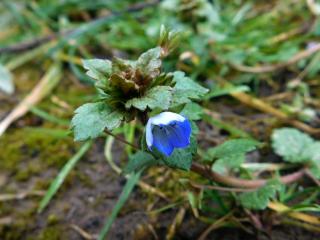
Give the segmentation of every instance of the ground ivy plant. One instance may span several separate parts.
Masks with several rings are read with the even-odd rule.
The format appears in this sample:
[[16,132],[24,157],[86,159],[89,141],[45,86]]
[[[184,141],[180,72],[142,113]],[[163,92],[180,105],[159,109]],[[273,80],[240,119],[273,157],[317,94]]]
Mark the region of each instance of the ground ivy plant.
[[[249,138],[232,139],[198,154],[196,136],[198,130],[194,120],[200,120],[203,115],[202,107],[195,102],[204,99],[208,90],[180,71],[166,72],[162,69],[163,60],[172,52],[179,42],[179,34],[162,27],[158,46],[143,53],[135,60],[116,58],[111,60],[103,59],[93,59],[83,60],[83,66],[88,76],[95,80],[95,85],[100,96],[97,101],[84,104],[77,109],[72,120],[72,127],[74,131],[75,140],[80,141],[91,139],[101,136],[105,133],[109,134],[123,123],[127,123],[137,118],[144,127],[139,146],[135,146],[136,150],[134,154],[130,155],[128,163],[124,169],[124,173],[140,174],[142,169],[155,165],[161,165],[184,170],[190,170],[194,158],[201,158],[205,165],[193,167],[195,172],[210,180],[215,180],[225,185],[231,184],[228,175],[232,172],[241,172],[246,158],[246,154],[261,147],[261,143]],[[295,129],[284,128],[273,131],[272,140],[272,146],[275,153],[290,163],[298,164],[303,169],[307,168],[310,173],[316,178],[320,178],[319,150],[320,144],[307,135]],[[275,176],[254,187],[251,191],[245,191],[237,195],[237,200],[244,208],[259,209],[266,208],[270,200],[275,198],[282,188],[281,176]],[[247,179],[248,181],[252,180],[248,186],[239,186],[244,189],[251,188],[254,179]],[[239,185],[233,182],[231,188]]]
[[[200,100],[209,91],[180,71],[170,72],[164,72],[162,68],[163,60],[172,52],[179,42],[179,33],[161,27],[158,46],[143,53],[135,60],[130,60],[118,58],[109,59],[91,59],[83,60],[83,66],[86,70],[86,74],[95,80],[95,86],[99,93],[99,99],[95,102],[87,103],[76,109],[72,122],[72,126],[76,142],[95,138],[102,135],[105,131],[109,132],[119,127],[122,123],[129,122],[134,119],[138,119],[145,126],[149,118],[162,112],[168,112],[172,114],[179,114],[182,118],[175,119],[171,119],[170,126],[166,126],[162,129],[163,123],[152,125],[153,142],[158,148],[152,149],[146,145],[145,137],[141,137],[141,150],[132,155],[126,170],[128,172],[135,171],[145,166],[156,164],[164,164],[174,168],[187,170],[191,167],[192,158],[196,151],[196,141],[194,136],[196,132],[195,125],[192,120],[198,119],[192,109],[200,108],[194,101]],[[161,147],[165,145],[165,139],[161,139],[161,135],[167,135],[171,130],[171,145],[176,145],[174,149],[169,149],[170,154],[164,154],[166,149]],[[191,127],[195,130],[187,136],[183,136],[185,127]],[[177,133],[180,140],[187,139],[186,143],[182,146],[179,142],[173,143],[176,137]],[[187,120],[184,126],[178,125],[183,118]],[[156,136],[163,142],[158,143]],[[159,132],[154,135],[154,131]]]

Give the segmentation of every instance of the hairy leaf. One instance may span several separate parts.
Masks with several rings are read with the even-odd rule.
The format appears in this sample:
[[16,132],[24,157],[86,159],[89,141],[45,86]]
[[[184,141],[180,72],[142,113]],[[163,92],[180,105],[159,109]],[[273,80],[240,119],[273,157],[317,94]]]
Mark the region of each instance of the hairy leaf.
[[75,139],[77,141],[85,140],[89,138],[95,138],[99,136],[104,130],[106,127],[109,131],[119,126],[123,118],[123,114],[116,110],[111,109],[106,103],[102,102],[98,102],[96,103],[88,103],[83,105],[76,109],[74,117],[73,116],[71,125],[74,131]]
[[102,59],[90,59],[86,60],[82,60],[83,66],[87,71],[86,74],[90,77],[97,80],[105,80],[110,76],[111,72],[111,61]]
[[319,142],[315,142],[307,147],[305,149],[302,154],[302,155],[305,160],[305,161],[309,161],[311,162],[310,171],[315,178],[320,179],[320,142],[318,141]]
[[180,114],[184,115],[185,116],[190,120],[200,120],[202,116],[203,112],[203,110],[201,106],[195,103],[191,102],[186,104]]
[[186,148],[176,148],[170,157],[163,157],[162,160],[163,164],[164,164],[172,168],[176,168],[184,170],[189,171],[192,163],[193,155],[196,153],[197,149],[197,143],[194,137],[193,138],[192,136],[190,145]]
[[128,101],[125,106],[128,109],[132,107],[134,107],[140,110],[144,111],[148,107],[151,109],[158,108],[163,109],[167,109],[169,108],[172,97],[172,88],[168,86],[156,86],[146,92],[146,93],[143,97],[139,98],[134,98]]
[[283,128],[274,131],[272,135],[272,146],[275,152],[279,155],[284,158],[285,161],[294,162],[303,162],[307,160],[305,155],[304,150],[314,143],[313,139],[306,134],[292,128]]
[[136,65],[136,67],[140,69],[144,76],[150,76],[152,79],[160,74],[161,61],[160,57],[161,53],[161,48],[159,47],[155,47],[157,48],[153,48],[142,54],[138,59]]
[[212,167],[212,169],[218,172],[223,173],[229,168],[235,168],[240,166],[244,162],[246,153],[255,150],[260,143],[254,140],[250,139],[236,139],[232,140],[229,140],[218,146],[213,148],[210,148],[207,153],[206,159],[209,161],[215,161]]
[[184,72],[179,71],[175,71],[177,72],[174,72],[173,82],[175,83],[173,95],[173,99],[172,106],[177,106],[181,104],[191,102],[191,100],[195,100],[199,99],[205,95],[208,91],[209,90],[205,88],[200,85],[188,77],[186,77]]
[[266,208],[270,200],[271,199],[275,197],[276,192],[280,190],[281,186],[281,185],[278,180],[271,180],[264,186],[255,191],[243,193],[239,195],[239,200],[243,207],[250,209],[255,209],[259,210],[264,209]]

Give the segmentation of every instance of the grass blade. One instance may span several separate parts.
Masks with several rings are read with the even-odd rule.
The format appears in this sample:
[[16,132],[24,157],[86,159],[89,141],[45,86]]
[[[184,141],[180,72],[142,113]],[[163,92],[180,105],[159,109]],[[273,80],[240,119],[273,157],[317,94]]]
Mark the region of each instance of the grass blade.
[[29,112],[31,107],[35,105],[39,102],[50,93],[59,82],[62,76],[61,67],[61,63],[56,63],[51,66],[47,72],[41,79],[28,95],[0,122],[0,137],[12,123]]
[[89,142],[84,143],[77,153],[67,162],[59,173],[58,175],[51,184],[48,190],[45,195],[41,201],[38,209],[38,213],[41,213],[45,207],[46,207],[52,198],[58,190],[62,184],[69,173],[75,165],[88,150],[90,148],[92,141],[87,141]]
[[134,187],[138,181],[140,177],[141,173],[141,170],[140,172],[133,174],[131,174],[127,181],[119,198],[118,201],[115,206],[112,210],[111,215],[107,218],[103,228],[99,235],[99,236],[98,240],[104,240],[112,224],[123,206],[130,195]]

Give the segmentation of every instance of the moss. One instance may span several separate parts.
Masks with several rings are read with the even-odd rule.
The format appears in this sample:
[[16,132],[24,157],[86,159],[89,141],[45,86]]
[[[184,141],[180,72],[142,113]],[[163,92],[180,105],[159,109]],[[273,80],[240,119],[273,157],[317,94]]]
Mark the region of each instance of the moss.
[[51,225],[45,228],[39,233],[37,237],[36,237],[32,239],[39,240],[58,240],[67,239],[65,238],[64,238],[63,234],[65,231],[64,227],[63,227],[60,225]]
[[1,155],[0,156],[0,169],[4,170],[13,174],[17,181],[25,181],[35,174],[41,173],[42,169],[46,169],[49,167],[61,168],[70,157],[72,156],[75,149],[75,144],[71,138],[58,138],[55,136],[39,133],[39,131],[35,132],[29,129],[19,129],[7,132],[3,137],[0,142]]
[[28,164],[26,168],[22,169],[21,169],[16,173],[15,178],[18,181],[24,181],[28,180],[30,176],[40,173],[42,169],[41,170],[41,165],[32,162]]
[[47,219],[48,225],[53,225],[58,223],[59,221],[59,220],[58,216],[54,214],[50,214]]

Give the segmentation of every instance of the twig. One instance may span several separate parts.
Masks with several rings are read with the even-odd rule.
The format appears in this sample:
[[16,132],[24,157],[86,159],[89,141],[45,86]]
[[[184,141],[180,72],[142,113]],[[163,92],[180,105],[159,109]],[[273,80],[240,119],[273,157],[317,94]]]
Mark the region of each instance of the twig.
[[259,230],[263,230],[263,226],[261,222],[261,221],[257,215],[253,214],[250,210],[246,209],[244,209],[245,212],[248,216],[250,220],[255,227],[255,228]]
[[223,225],[226,220],[231,217],[233,213],[231,212],[229,213],[216,221],[212,224],[202,233],[198,239],[199,240],[203,240],[207,239],[207,237],[214,229],[218,228]]
[[320,186],[320,181],[316,178],[314,177],[312,173],[311,173],[309,169],[306,169],[306,176],[308,176],[319,188]]

